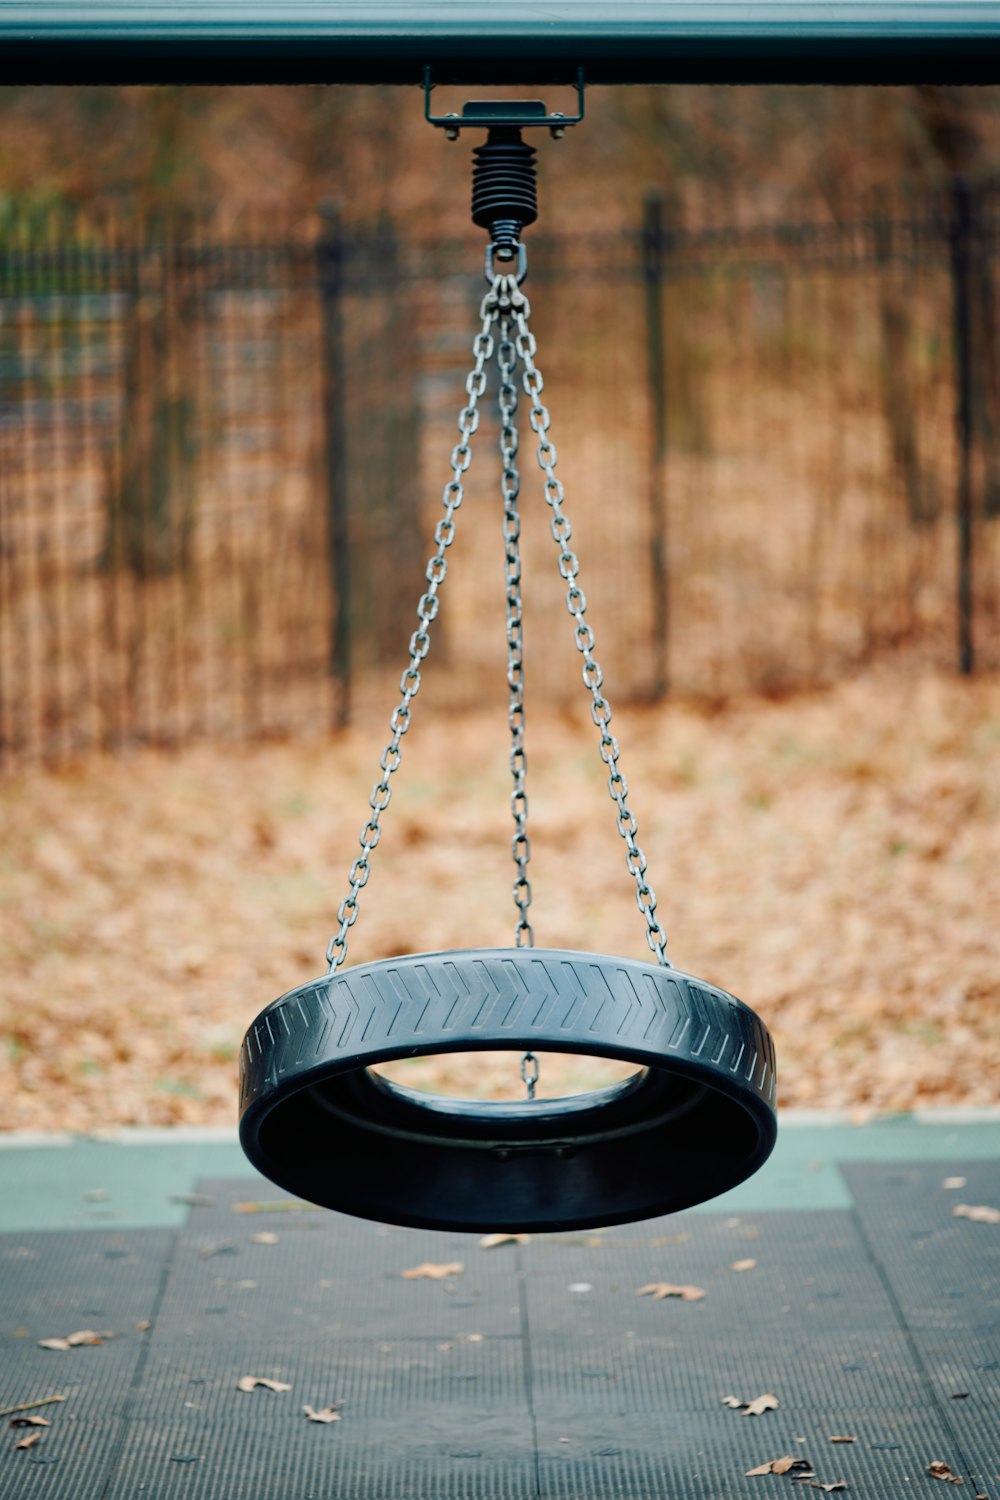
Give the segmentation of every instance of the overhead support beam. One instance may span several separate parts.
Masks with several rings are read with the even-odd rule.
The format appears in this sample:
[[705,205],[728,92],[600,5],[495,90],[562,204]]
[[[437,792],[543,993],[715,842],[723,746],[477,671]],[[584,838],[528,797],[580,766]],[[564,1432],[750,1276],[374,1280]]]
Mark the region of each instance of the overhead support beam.
[[911,0],[745,3],[715,0],[676,4],[674,0],[544,0],[228,0],[4,0],[0,5],[0,83],[386,83],[419,85],[428,64],[437,83],[553,83],[571,81],[581,65],[589,84],[668,83],[1000,83],[1000,4],[989,0]]

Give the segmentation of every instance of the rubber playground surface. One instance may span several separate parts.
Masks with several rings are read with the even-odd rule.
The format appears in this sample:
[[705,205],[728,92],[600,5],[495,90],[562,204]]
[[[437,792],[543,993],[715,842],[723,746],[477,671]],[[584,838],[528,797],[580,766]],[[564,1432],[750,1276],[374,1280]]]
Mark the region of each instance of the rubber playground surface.
[[199,1500],[475,1500],[488,1498],[748,1500],[801,1486],[844,1486],[858,1496],[936,1495],[942,1483],[961,1481],[970,1500],[1000,1489],[1000,1116],[965,1110],[888,1118],[859,1126],[804,1112],[784,1118],[774,1156],[750,1182],[697,1210],[643,1223],[493,1243],[484,1236],[405,1230],[319,1211],[288,1197],[251,1171],[231,1132],[139,1129],[95,1137],[11,1134],[0,1144],[0,1302],[5,1422],[47,1421],[7,1428],[0,1494],[80,1500]]

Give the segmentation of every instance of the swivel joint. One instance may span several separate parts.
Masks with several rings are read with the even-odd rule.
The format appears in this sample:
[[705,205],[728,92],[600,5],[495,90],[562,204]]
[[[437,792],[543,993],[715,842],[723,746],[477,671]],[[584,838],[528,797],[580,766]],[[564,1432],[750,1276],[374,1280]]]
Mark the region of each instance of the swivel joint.
[[501,262],[515,259],[523,228],[536,221],[538,214],[536,149],[522,140],[519,127],[491,127],[486,143],[473,149],[472,221],[489,233],[495,256]]

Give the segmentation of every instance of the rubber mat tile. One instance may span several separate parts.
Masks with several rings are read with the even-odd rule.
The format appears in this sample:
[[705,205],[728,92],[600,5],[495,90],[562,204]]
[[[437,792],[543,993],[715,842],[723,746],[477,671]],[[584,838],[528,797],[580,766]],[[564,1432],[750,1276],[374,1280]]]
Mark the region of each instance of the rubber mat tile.
[[130,1328],[150,1316],[162,1286],[165,1271],[173,1252],[175,1231],[85,1231],[46,1232],[0,1238],[0,1334],[28,1325],[33,1337],[51,1337],[90,1327]]
[[104,1500],[119,1444],[120,1426],[117,1421],[72,1420],[72,1413],[66,1412],[66,1419],[53,1417],[53,1427],[45,1430],[37,1445],[26,1451],[13,1451],[13,1443],[25,1433],[20,1430],[12,1431],[0,1454],[0,1495],[5,1500],[71,1500]]
[[968,1186],[959,1196],[940,1187],[945,1176],[964,1175],[986,1201],[1000,1206],[1000,1171],[984,1163],[952,1164],[945,1168],[937,1163],[843,1168],[856,1200],[858,1217],[869,1246],[908,1325],[915,1330],[962,1330],[985,1337],[1000,1327],[1000,1250],[997,1227],[953,1217],[955,1201],[968,1201]]
[[352,1430],[348,1418],[325,1427],[291,1415],[278,1438],[268,1427],[248,1420],[226,1425],[175,1421],[144,1421],[131,1423],[106,1500],[235,1500],[413,1500],[424,1496],[439,1500],[503,1500],[534,1495],[534,1463],[529,1426],[506,1413],[443,1410],[416,1407],[387,1418],[369,1420]]
[[[240,1338],[280,1327],[285,1338],[309,1333],[319,1324],[330,1336],[392,1334],[405,1324],[414,1336],[457,1336],[464,1333],[515,1334],[521,1328],[514,1260],[483,1252],[472,1237],[417,1231],[403,1231],[327,1213],[312,1228],[280,1222],[280,1216],[236,1215],[224,1210],[213,1217],[198,1212],[183,1233],[162,1310],[164,1321],[177,1322],[194,1334],[212,1317],[212,1338]],[[464,1271],[444,1280],[403,1278],[402,1271],[424,1264],[462,1264]],[[277,1234],[278,1244],[255,1244],[253,1235]],[[207,1194],[219,1191],[216,1183],[199,1184]]]
[[988,1482],[983,1487],[994,1493],[1000,1480],[1000,1330],[990,1338],[978,1338],[965,1331],[917,1331],[911,1335],[927,1382],[948,1424],[960,1438],[965,1450],[977,1456],[977,1461]]
[[[814,1331],[880,1327],[889,1332],[899,1326],[892,1300],[849,1214],[826,1213],[807,1215],[773,1215],[782,1223],[768,1226],[764,1237],[738,1246],[752,1248],[752,1254],[734,1254],[722,1224],[712,1225],[710,1215],[688,1216],[694,1226],[689,1238],[660,1245],[654,1235],[649,1242],[617,1241],[600,1251],[550,1243],[523,1247],[531,1322],[536,1334],[550,1334],[566,1326],[598,1337],[632,1329],[647,1333],[667,1327],[706,1337],[713,1326],[755,1329],[762,1335],[803,1325]],[[637,1296],[638,1288],[659,1281],[698,1287],[707,1294],[697,1303]],[[757,1262],[751,1272],[733,1272],[733,1261],[749,1258]],[[797,1220],[804,1218],[836,1221],[806,1230]]]
[[[677,1495],[689,1500],[760,1500],[780,1484],[803,1497],[813,1492],[787,1478],[747,1477],[746,1470],[785,1453],[809,1459],[820,1481],[845,1480],[856,1493],[888,1500],[932,1484],[925,1467],[940,1447],[949,1452],[946,1432],[926,1411],[873,1422],[855,1444],[830,1445],[825,1422],[812,1429],[799,1413],[768,1413],[765,1419],[744,1419],[729,1413],[740,1425],[735,1430],[712,1417],[609,1413],[596,1425],[590,1413],[578,1414],[569,1403],[561,1411],[543,1406],[537,1413],[540,1430],[547,1434],[540,1446],[540,1496],[556,1500],[674,1500]],[[859,1432],[865,1414],[830,1408],[830,1431]],[[953,1456],[953,1467],[960,1472],[960,1462]]]
[[552,1397],[594,1405],[611,1398],[639,1411],[716,1411],[726,1394],[748,1400],[769,1391],[796,1408],[823,1412],[835,1390],[840,1401],[856,1408],[889,1412],[933,1405],[933,1397],[904,1333],[841,1334],[816,1341],[801,1333],[791,1338],[759,1340],[737,1331],[727,1337],[709,1340],[678,1337],[672,1340],[623,1337],[590,1344],[568,1339],[555,1342],[534,1339],[531,1352],[532,1386],[536,1401]]
[[[236,1349],[226,1345],[164,1341],[153,1343],[145,1369],[141,1392],[153,1411],[173,1416],[196,1411],[206,1422],[255,1420],[284,1423],[289,1409],[297,1413],[306,1401],[317,1409],[341,1400],[354,1422],[368,1417],[389,1419],[413,1405],[450,1407],[469,1406],[527,1411],[523,1355],[519,1339],[501,1339],[447,1343],[403,1339],[390,1343],[316,1338],[311,1345],[250,1341]],[[291,1392],[274,1392],[262,1388],[248,1393],[236,1389],[240,1377],[261,1376],[291,1384]]]
[[310,1340],[319,1332],[326,1338],[381,1337],[390,1339],[404,1329],[409,1337],[448,1339],[465,1337],[514,1335],[519,1327],[516,1284],[490,1289],[470,1278],[464,1284],[427,1281],[401,1282],[398,1275],[359,1272],[355,1278],[313,1277],[307,1281],[292,1274],[287,1277],[215,1275],[193,1287],[181,1274],[162,1305],[160,1325],[177,1329],[188,1338],[241,1343],[248,1338],[267,1336],[283,1341]]

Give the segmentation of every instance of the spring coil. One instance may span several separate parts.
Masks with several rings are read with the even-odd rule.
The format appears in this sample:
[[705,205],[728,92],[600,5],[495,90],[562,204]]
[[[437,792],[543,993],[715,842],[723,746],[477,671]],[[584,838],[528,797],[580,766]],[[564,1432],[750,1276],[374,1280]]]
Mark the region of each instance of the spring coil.
[[474,149],[472,200],[472,218],[474,223],[488,231],[500,259],[511,259],[523,228],[538,219],[536,149],[522,140],[519,129],[493,128],[487,142]]

